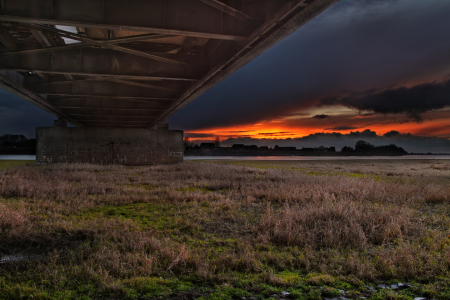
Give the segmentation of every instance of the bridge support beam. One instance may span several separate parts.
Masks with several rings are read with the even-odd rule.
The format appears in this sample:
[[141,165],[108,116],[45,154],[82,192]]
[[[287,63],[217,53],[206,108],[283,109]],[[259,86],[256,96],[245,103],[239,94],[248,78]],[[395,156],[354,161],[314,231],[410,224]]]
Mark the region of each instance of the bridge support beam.
[[54,120],[54,127],[67,127],[67,121],[66,121],[61,118],[59,116],[57,120]]
[[52,128],[37,128],[37,150],[36,163],[41,164],[68,163],[110,164],[131,165],[143,165],[166,164],[178,163],[183,161],[184,148],[183,141],[183,132],[181,131],[162,129],[86,128],[74,128],[54,127]]

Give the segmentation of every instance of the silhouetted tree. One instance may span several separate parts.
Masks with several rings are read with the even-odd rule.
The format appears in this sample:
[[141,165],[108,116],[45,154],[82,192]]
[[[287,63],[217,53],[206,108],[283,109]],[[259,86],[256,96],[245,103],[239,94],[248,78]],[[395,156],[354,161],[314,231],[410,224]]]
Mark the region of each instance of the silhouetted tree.
[[219,136],[216,136],[215,138],[215,142],[214,143],[216,148],[219,148],[220,146],[220,140]]
[[192,148],[193,145],[191,141],[190,143],[189,137],[185,137],[184,140],[184,147],[185,149],[190,148]]
[[0,136],[0,154],[35,154],[36,146],[36,139],[28,139],[23,135],[19,135],[5,134]]
[[[361,140],[356,143],[355,150],[355,154],[364,155],[404,155],[408,153],[404,150],[404,149],[393,144],[381,146],[375,146],[371,144]],[[346,152],[344,150],[344,148],[342,152]]]
[[361,140],[357,142],[355,148],[355,152],[361,152],[365,153],[373,151],[375,148],[375,146],[369,143],[362,140]]
[[354,149],[352,147],[344,146],[341,150],[342,153],[350,153],[354,152]]

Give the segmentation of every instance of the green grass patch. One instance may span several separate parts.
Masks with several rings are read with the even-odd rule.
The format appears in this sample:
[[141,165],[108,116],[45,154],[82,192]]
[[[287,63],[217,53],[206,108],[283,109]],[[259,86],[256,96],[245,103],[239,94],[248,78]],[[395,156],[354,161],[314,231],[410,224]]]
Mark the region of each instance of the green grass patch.
[[106,206],[85,211],[80,214],[80,217],[86,217],[94,218],[101,214],[106,217],[111,218],[118,218],[122,220],[132,220],[141,225],[142,230],[152,228],[158,230],[164,230],[183,229],[183,221],[188,213],[188,207],[184,206],[181,207],[176,205],[168,204],[140,203],[135,204],[116,206]]
[[14,167],[24,165],[34,165],[36,161],[32,160],[0,160],[0,170],[9,167]]

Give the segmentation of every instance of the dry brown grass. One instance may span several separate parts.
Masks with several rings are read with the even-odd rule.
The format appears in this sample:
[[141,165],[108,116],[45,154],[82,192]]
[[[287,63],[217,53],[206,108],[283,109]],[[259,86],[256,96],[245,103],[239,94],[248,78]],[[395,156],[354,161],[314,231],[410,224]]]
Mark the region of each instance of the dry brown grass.
[[141,167],[74,165],[50,166],[25,166],[10,168],[0,172],[0,253],[19,252],[23,249],[38,249],[45,254],[44,259],[32,262],[25,270],[9,265],[0,266],[9,279],[18,282],[49,282],[54,286],[67,286],[68,281],[80,284],[94,282],[98,290],[107,293],[119,293],[134,284],[132,278],[181,276],[209,284],[236,282],[241,276],[253,276],[262,282],[275,285],[283,284],[275,273],[285,270],[298,270],[339,276],[351,274],[361,279],[396,278],[422,276],[431,278],[449,274],[450,262],[450,171],[442,164],[435,162],[365,162],[328,162],[220,163],[187,162],[180,165]]
[[282,210],[276,213],[269,206],[259,225],[260,238],[287,245],[308,246],[315,248],[339,248],[364,249],[370,244],[379,245],[390,243],[395,239],[401,238],[405,235],[417,234],[420,229],[420,224],[413,219],[412,212],[404,207],[394,206],[382,206],[375,204],[363,204],[352,201],[326,201],[305,204],[292,206],[285,204]]
[[447,188],[442,187],[442,185],[433,184],[429,184],[426,188],[426,192],[425,201],[428,203],[433,204],[444,203],[448,203],[450,199],[450,187],[447,186]]
[[105,195],[110,193],[114,193],[115,188],[113,174],[104,173],[99,177],[95,172],[99,167],[84,166],[84,168],[75,164],[74,166],[62,168],[46,167],[35,168],[27,167],[21,168],[7,169],[0,178],[0,193],[4,198],[21,197],[37,199],[53,199],[63,201],[75,197],[83,197],[89,195]]
[[4,204],[0,203],[0,239],[14,239],[23,235],[30,229],[31,225],[29,218],[29,211],[25,207],[23,201],[18,203],[13,203],[8,206]]

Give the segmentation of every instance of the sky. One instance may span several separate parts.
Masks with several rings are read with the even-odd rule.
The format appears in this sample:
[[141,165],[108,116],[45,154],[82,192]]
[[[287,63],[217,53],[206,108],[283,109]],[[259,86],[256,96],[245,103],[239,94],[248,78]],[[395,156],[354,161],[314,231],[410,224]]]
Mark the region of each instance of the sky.
[[[333,6],[169,118],[170,128],[184,130],[186,136],[196,143],[212,140],[218,135],[223,146],[236,143],[301,147],[335,146],[338,150],[345,145],[350,146],[362,139],[377,145],[395,143],[410,152],[450,153],[450,0],[342,0]],[[13,96],[0,91],[0,133],[22,133],[28,136],[34,136],[35,126],[51,126],[54,117]]]

